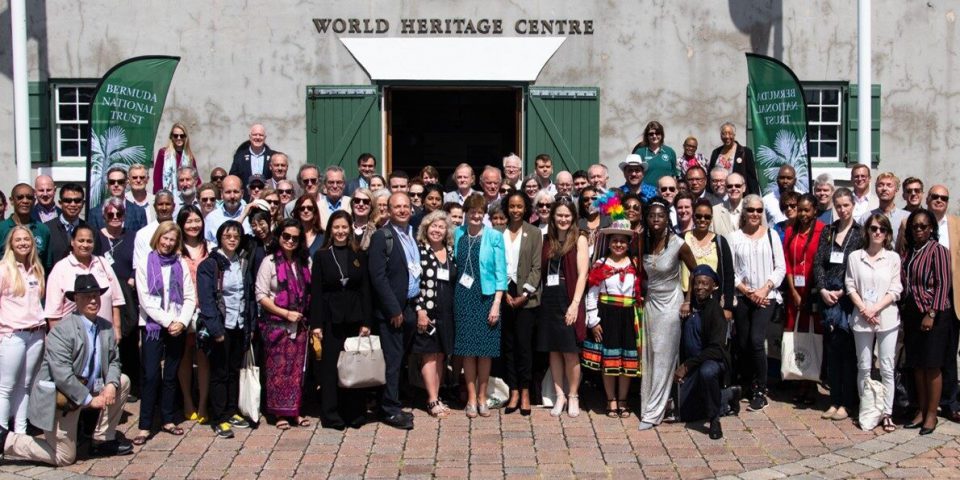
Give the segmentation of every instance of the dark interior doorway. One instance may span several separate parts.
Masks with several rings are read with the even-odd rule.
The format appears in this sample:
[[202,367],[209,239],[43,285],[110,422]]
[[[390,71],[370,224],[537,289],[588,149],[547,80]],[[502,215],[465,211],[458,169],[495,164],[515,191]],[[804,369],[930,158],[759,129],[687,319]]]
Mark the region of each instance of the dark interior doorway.
[[406,88],[396,87],[388,90],[387,102],[388,118],[388,171],[402,169],[412,177],[417,175],[423,166],[432,165],[438,168],[444,184],[458,164],[465,162],[473,166],[478,177],[484,165],[500,166],[503,157],[512,152],[519,152],[520,124],[520,90],[515,88]]

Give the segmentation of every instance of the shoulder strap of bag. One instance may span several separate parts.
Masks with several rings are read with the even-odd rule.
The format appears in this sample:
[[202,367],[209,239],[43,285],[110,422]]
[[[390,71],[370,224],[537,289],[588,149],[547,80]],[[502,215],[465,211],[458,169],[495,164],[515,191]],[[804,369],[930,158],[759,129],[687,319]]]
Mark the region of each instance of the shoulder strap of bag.
[[384,234],[386,245],[386,255],[388,259],[391,256],[393,248],[394,238],[393,233],[391,227],[387,226],[389,227],[384,228]]

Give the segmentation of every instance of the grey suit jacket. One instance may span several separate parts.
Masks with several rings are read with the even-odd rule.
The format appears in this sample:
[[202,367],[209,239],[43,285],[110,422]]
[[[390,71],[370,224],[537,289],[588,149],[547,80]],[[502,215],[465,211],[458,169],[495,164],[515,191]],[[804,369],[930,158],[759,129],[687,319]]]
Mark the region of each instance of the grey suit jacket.
[[[61,320],[46,337],[44,358],[33,385],[29,401],[28,414],[31,423],[37,427],[46,431],[53,431],[56,412],[56,395],[57,389],[77,405],[82,405],[89,391],[86,385],[81,382],[90,348],[86,331],[88,320],[76,313],[72,313]],[[111,383],[119,389],[121,376],[119,354],[111,322],[97,316],[101,376],[105,385]]]

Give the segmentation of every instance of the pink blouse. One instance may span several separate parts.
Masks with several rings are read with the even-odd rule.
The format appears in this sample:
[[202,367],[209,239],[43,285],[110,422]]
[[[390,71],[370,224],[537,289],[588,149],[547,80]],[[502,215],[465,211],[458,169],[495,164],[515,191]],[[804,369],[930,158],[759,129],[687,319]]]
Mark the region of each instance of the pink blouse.
[[40,280],[32,273],[28,273],[23,264],[17,262],[18,273],[25,281],[25,293],[21,296],[14,296],[13,291],[14,279],[9,276],[6,268],[0,268],[0,335],[12,333],[16,330],[33,328],[45,324],[41,302],[42,293],[40,287]]
[[71,253],[65,258],[54,265],[47,281],[47,293],[44,314],[45,318],[60,319],[76,310],[76,304],[66,298],[65,293],[74,289],[76,276],[82,274],[93,274],[101,288],[108,287],[101,297],[101,304],[98,315],[108,321],[113,322],[112,308],[116,306],[125,305],[125,301],[116,276],[111,267],[103,257],[93,255],[89,269],[84,265]]

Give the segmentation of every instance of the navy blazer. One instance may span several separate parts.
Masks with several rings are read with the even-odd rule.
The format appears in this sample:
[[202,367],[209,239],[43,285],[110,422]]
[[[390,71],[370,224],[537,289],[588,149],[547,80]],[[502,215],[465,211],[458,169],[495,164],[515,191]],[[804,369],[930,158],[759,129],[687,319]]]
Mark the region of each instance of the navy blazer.
[[[388,320],[396,315],[400,315],[407,304],[409,273],[405,255],[399,238],[391,225],[387,225],[372,234],[370,246],[367,252],[368,256],[371,289],[375,307],[373,313],[375,318],[382,320]],[[386,229],[390,229],[393,236],[393,247],[389,257],[386,251]],[[419,258],[419,249],[416,254]]]
[[244,198],[247,199],[246,188],[250,177],[254,174],[260,174],[265,181],[272,178],[272,173],[269,169],[270,157],[274,152],[268,145],[264,144],[264,158],[263,167],[261,172],[252,172],[249,154],[250,141],[245,141],[239,146],[235,152],[232,164],[229,170],[229,175],[238,176],[241,180],[244,191]]
[[[216,248],[198,265],[197,280],[199,319],[202,319],[212,338],[218,337],[225,334],[225,321],[222,298],[218,293],[223,290],[218,274],[229,268],[230,262]],[[257,320],[257,305],[254,292],[254,282],[255,274],[252,269],[252,263],[249,251],[240,251],[245,296],[244,309],[243,313],[244,349],[250,340]]]
[[[128,200],[125,200],[125,207],[124,230],[137,232],[147,224],[146,212],[144,208]],[[97,231],[106,226],[103,216],[102,208],[102,204],[90,209],[88,223]]]

